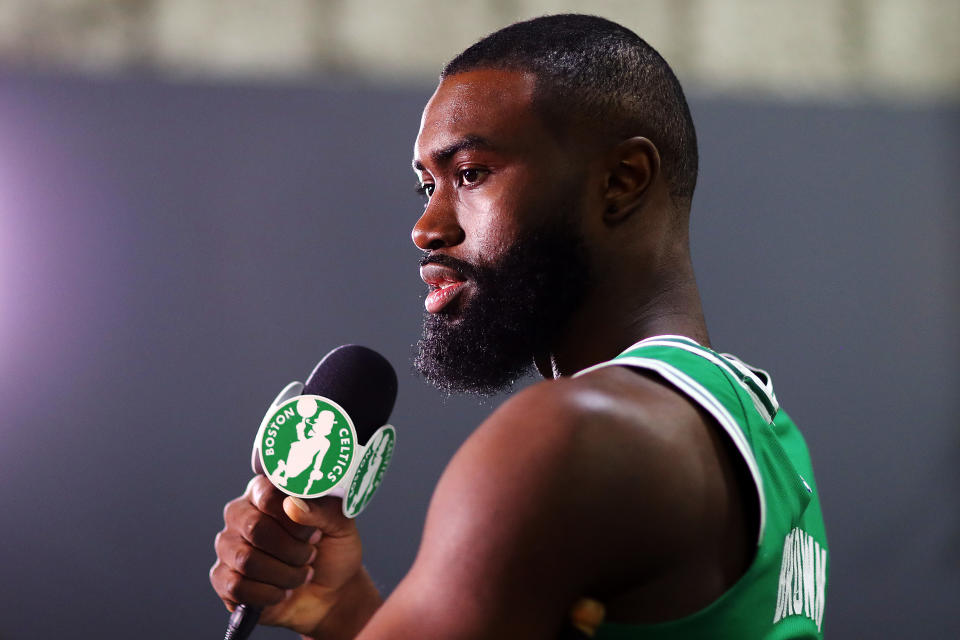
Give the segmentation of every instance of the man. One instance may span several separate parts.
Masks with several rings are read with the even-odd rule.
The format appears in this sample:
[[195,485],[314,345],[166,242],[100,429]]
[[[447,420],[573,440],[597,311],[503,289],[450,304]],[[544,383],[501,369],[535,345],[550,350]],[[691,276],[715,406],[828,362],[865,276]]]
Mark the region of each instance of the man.
[[423,115],[413,160],[427,204],[411,235],[423,254],[421,275],[430,288],[416,364],[426,377],[447,390],[495,391],[516,380],[533,362],[547,380],[515,394],[476,429],[453,458],[435,490],[416,563],[388,599],[383,601],[361,563],[361,545],[354,523],[340,516],[337,499],[306,501],[284,496],[261,477],[227,507],[210,581],[230,609],[240,602],[266,607],[261,620],[319,638],[556,638],[572,620],[600,638],[820,638],[826,579],[826,540],[810,463],[800,434],[776,403],[768,375],[711,350],[689,257],[688,218],[698,165],[694,130],[681,88],[664,60],[634,33],[601,18],[567,15],[539,18],[495,32],[448,63]]

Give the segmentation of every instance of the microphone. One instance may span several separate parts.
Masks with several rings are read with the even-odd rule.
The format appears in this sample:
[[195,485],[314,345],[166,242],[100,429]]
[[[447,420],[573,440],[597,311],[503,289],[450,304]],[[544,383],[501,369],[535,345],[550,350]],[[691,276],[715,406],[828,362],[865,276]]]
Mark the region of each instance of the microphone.
[[[330,495],[342,498],[344,515],[355,518],[366,505],[379,484],[391,456],[396,438],[394,428],[386,423],[394,407],[398,386],[396,373],[388,361],[376,351],[360,345],[347,344],[330,351],[315,367],[304,384],[296,382],[286,386],[271,405],[260,426],[254,446],[251,464],[255,473],[267,475],[276,487],[288,494],[308,498]],[[224,640],[246,640],[260,617],[261,608],[239,603],[230,617]],[[331,442],[339,445],[341,449],[330,452]],[[283,445],[292,440],[287,453]],[[306,476],[306,470],[312,465],[313,469]],[[331,465],[322,464],[329,459]]]
[[353,421],[360,444],[365,445],[377,429],[387,423],[395,403],[398,385],[397,376],[391,364],[379,353],[362,345],[348,344],[330,351],[316,366],[305,383],[302,393],[323,396],[336,401],[346,412]]

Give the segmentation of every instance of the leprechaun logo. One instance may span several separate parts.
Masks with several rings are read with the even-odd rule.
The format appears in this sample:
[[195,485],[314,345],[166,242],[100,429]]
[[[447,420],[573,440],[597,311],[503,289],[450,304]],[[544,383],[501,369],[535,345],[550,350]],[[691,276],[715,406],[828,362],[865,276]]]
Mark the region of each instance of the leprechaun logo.
[[380,484],[393,454],[396,438],[395,428],[390,425],[385,425],[376,431],[367,444],[366,450],[357,468],[343,503],[343,513],[347,516],[352,518],[359,514],[366,506]]
[[356,449],[355,429],[348,415],[338,404],[322,396],[305,395],[293,398],[278,406],[263,425],[258,441],[262,467],[274,485],[290,495],[307,498],[319,497],[337,485],[350,468]]

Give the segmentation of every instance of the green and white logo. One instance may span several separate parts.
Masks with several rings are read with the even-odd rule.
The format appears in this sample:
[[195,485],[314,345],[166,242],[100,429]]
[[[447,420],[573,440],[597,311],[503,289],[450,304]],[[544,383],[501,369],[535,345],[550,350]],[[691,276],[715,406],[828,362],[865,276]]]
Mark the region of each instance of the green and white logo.
[[348,472],[355,457],[356,435],[354,426],[349,416],[336,402],[318,395],[304,395],[289,399],[275,408],[264,422],[257,440],[261,465],[273,484],[289,495],[305,498],[314,498],[326,494],[338,484]]
[[396,440],[395,428],[390,425],[385,425],[374,433],[367,445],[365,453],[358,466],[343,502],[342,511],[348,517],[352,518],[357,516],[367,505],[381,482],[393,454]]

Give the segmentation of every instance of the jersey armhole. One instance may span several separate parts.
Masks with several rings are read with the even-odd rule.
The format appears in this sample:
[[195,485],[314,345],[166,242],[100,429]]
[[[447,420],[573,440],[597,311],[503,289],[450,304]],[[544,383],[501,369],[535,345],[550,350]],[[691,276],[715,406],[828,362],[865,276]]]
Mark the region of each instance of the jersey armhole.
[[613,360],[603,362],[578,372],[576,377],[606,366],[627,366],[655,372],[664,380],[710,414],[721,427],[731,441],[747,469],[756,492],[759,510],[758,529],[756,543],[759,548],[765,529],[767,509],[762,479],[757,462],[751,447],[735,419],[721,402],[693,378],[662,360],[632,356],[621,356]]

